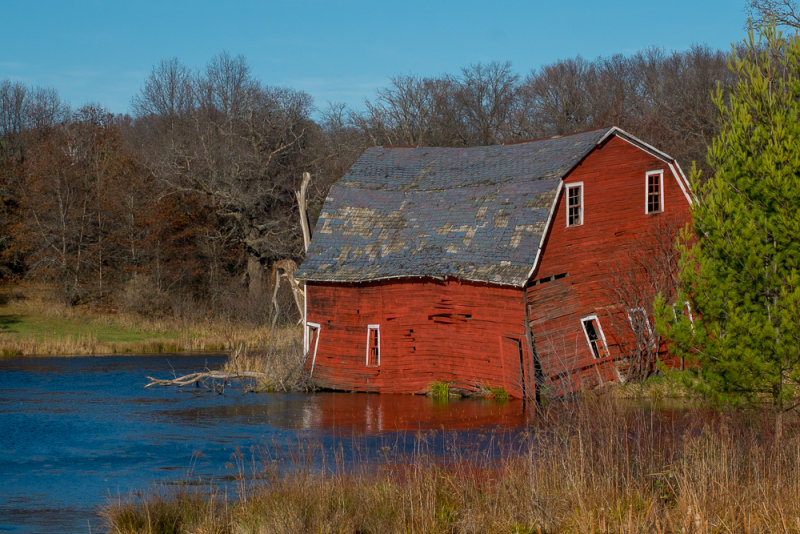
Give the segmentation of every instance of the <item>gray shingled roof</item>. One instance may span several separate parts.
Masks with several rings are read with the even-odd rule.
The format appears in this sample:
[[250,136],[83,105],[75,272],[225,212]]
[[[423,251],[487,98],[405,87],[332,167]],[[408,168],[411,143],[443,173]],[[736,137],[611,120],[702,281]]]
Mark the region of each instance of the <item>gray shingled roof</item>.
[[517,286],[524,285],[531,271],[561,179],[594,148],[611,129],[606,129],[574,135],[512,145],[466,148],[371,148],[366,151],[343,178],[332,187],[319,217],[305,261],[294,275],[299,280],[333,282],[359,282],[406,277],[455,278],[465,280]]

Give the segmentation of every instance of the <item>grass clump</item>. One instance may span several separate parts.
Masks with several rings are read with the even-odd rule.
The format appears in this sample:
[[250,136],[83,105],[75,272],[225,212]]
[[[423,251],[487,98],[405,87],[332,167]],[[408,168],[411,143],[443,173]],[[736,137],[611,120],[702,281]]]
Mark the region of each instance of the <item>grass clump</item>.
[[508,401],[510,397],[506,389],[502,386],[497,386],[495,387],[490,387],[488,396],[498,402],[504,402]]
[[451,395],[450,384],[446,382],[438,381],[433,383],[429,387],[429,394],[434,400],[441,401],[448,401]]
[[423,452],[414,453],[404,462],[391,461],[325,470],[315,469],[310,462],[289,466],[265,462],[256,482],[241,485],[237,496],[218,490],[186,496],[185,490],[113,503],[104,510],[111,532],[146,532],[159,523],[155,511],[165,518],[179,517],[179,532],[388,532],[476,533],[481,532],[783,532],[800,530],[800,444],[800,430],[796,423],[785,430],[785,441],[779,444],[772,442],[770,415],[751,413],[720,413],[698,409],[656,409],[649,403],[627,402],[608,395],[594,398],[587,396],[567,404],[554,403],[532,423],[529,437],[505,445],[500,457],[454,445],[444,458]]

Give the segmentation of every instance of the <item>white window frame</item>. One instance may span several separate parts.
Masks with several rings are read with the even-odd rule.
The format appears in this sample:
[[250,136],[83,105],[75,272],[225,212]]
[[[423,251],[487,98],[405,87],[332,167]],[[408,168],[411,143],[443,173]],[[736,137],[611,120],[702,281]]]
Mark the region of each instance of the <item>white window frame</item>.
[[600,357],[596,355],[592,345],[592,342],[588,334],[585,323],[587,321],[594,320],[599,334],[602,341],[605,354],[603,358],[609,357],[609,352],[608,345],[601,325],[597,315],[591,315],[584,317],[580,320],[583,331],[593,359],[600,359]]
[[[684,305],[682,311],[686,317],[690,320],[690,324],[693,328],[694,323],[694,319],[692,310],[689,301],[684,301]],[[676,307],[677,303],[672,306],[674,317],[676,324],[678,320]]]
[[[652,214],[664,212],[664,173],[663,169],[658,170],[648,171],[645,178],[645,214]],[[659,189],[658,193],[659,197],[659,209],[654,211],[649,210],[649,200],[650,177],[655,175],[659,175]]]
[[633,334],[636,335],[636,326],[633,319],[632,314],[635,313],[641,313],[647,330],[648,340],[648,344],[651,348],[655,342],[655,338],[653,334],[653,330],[651,325],[649,319],[647,312],[644,307],[634,307],[626,310],[627,315]]
[[689,319],[691,324],[694,325],[694,319],[692,309],[689,301],[684,301],[684,308]]
[[[565,198],[566,216],[566,227],[575,227],[584,225],[585,216],[584,193],[584,182],[576,182],[572,183],[566,184]],[[580,188],[580,201],[579,222],[574,224],[570,224],[570,207],[569,202],[570,194],[570,190],[575,188]]]
[[311,366],[309,376],[313,376],[314,369],[321,332],[321,326],[319,323],[307,322],[306,325],[304,339],[304,349],[307,354],[310,350],[311,336],[311,331],[313,328],[316,332],[316,340],[314,344],[314,350],[313,350]]
[[641,313],[644,319],[644,323],[646,326],[648,335],[652,336],[653,332],[646,310],[642,307],[633,307],[635,308],[630,308],[626,311],[628,319],[631,325],[632,329],[635,329],[635,325],[632,317],[632,313]]
[[[381,345],[380,324],[371,324],[367,326],[367,339],[365,361],[365,365],[368,367],[379,367],[381,359]],[[377,363],[373,365],[370,364],[370,352],[371,344],[370,346],[372,331],[376,331],[377,341]]]

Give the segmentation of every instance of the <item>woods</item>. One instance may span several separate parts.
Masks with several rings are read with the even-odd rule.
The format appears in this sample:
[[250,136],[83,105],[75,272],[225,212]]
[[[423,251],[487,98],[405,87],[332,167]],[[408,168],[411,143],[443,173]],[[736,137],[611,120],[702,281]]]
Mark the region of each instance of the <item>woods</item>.
[[335,103],[318,110],[307,93],[266,84],[252,76],[245,57],[221,53],[196,72],[172,57],[155,65],[131,104],[132,115],[114,116],[95,103],[73,111],[50,89],[33,88],[7,79],[0,84],[0,243],[3,277],[51,283],[63,303],[156,316],[213,316],[261,323],[270,315],[270,269],[277,260],[302,261],[303,243],[295,196],[305,171],[314,176],[308,191],[308,209],[312,227],[330,184],[341,176],[366,147],[380,145],[468,146],[505,143],[616,125],[662,148],[687,168],[695,160],[703,167],[705,148],[719,129],[711,93],[719,86],[724,94],[734,81],[723,53],[699,46],[671,54],[655,48],[629,56],[565,59],[520,76],[507,61],[468,65],[458,73],[433,77],[397,76],[357,110]]

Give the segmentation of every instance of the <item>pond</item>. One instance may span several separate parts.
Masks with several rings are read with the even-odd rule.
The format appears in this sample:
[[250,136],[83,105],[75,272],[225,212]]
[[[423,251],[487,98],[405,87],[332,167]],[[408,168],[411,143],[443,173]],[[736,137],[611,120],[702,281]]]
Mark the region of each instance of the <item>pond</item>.
[[246,393],[229,386],[223,395],[188,388],[144,387],[148,376],[164,378],[223,365],[224,356],[169,356],[148,356],[57,358],[13,358],[0,362],[0,533],[101,532],[105,526],[97,513],[109,499],[125,498],[133,492],[171,484],[231,484],[244,462],[281,461],[290,469],[292,459],[313,450],[321,469],[333,455],[339,464],[379,460],[387,449],[400,456],[419,450],[420,442],[433,454],[445,453],[449,443],[493,453],[500,443],[526,435],[528,413],[521,402],[498,403],[479,399],[461,399],[442,404],[424,396],[407,396],[334,393]]

